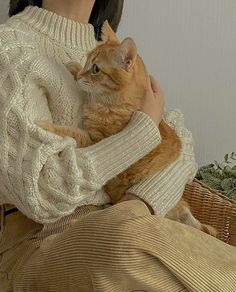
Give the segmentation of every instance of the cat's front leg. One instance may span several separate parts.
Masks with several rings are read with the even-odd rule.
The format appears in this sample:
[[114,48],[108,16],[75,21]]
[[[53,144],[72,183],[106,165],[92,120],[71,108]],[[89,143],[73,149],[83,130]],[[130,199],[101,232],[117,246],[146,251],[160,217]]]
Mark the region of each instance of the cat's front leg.
[[87,132],[79,128],[77,128],[66,126],[57,125],[52,123],[48,121],[40,121],[38,124],[41,128],[45,130],[58,135],[62,137],[70,137],[75,139],[77,143],[77,146],[81,148],[84,147],[94,144],[89,135]]

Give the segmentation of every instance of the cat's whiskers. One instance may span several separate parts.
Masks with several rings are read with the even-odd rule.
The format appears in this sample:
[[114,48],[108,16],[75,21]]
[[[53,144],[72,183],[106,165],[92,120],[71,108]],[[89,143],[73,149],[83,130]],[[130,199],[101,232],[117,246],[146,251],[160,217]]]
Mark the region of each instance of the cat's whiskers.
[[92,102],[95,103],[96,101],[94,91],[92,90],[92,86],[91,85],[87,83],[85,86],[86,88],[87,93],[89,97],[90,99],[91,97]]

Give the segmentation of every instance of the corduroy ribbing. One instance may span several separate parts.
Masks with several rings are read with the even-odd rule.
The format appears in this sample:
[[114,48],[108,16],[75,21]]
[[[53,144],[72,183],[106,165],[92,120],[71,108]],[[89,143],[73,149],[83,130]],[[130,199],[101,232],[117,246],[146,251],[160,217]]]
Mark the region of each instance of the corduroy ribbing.
[[[10,262],[4,260],[3,272],[8,271],[8,277],[4,281],[9,291],[35,291],[60,292],[69,291],[90,292],[94,291],[101,292],[125,292],[138,291],[155,292],[159,291],[168,292],[196,291],[203,292],[233,292],[236,284],[235,270],[236,266],[236,257],[235,248],[228,245],[200,231],[174,221],[150,215],[146,205],[139,201],[130,201],[121,203],[108,209],[91,212],[95,210],[84,209],[84,217],[80,211],[76,223],[67,227],[54,237],[44,239],[44,234],[50,230],[43,230],[32,238],[30,237],[8,256]],[[53,225],[56,231],[62,224],[58,222]],[[17,264],[11,268],[11,264],[18,258]],[[15,224],[22,226],[19,219]],[[8,233],[15,231],[9,228]]]

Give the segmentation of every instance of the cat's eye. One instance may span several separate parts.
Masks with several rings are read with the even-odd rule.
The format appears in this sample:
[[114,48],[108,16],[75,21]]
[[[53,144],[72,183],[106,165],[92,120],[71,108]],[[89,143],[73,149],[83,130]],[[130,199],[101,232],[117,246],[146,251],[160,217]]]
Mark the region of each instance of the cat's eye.
[[101,71],[101,69],[97,66],[99,65],[94,64],[92,68],[92,73],[95,75],[99,74]]

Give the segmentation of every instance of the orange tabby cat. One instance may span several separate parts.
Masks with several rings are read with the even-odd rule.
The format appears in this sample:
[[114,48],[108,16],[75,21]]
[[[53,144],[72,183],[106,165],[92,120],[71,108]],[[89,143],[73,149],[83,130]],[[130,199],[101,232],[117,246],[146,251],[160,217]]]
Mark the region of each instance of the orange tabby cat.
[[[142,108],[147,87],[149,75],[143,62],[137,52],[136,46],[134,42],[131,38],[126,38],[121,44],[118,40],[115,34],[107,22],[105,22],[103,29],[106,40],[90,53],[83,69],[78,63],[71,63],[68,67],[82,89],[87,95],[87,99],[83,109],[83,129],[60,126],[46,122],[40,123],[44,129],[62,136],[69,136],[75,138],[79,147],[84,147],[95,143],[120,131],[128,124],[133,113]],[[171,128],[162,120],[159,127],[160,133],[162,138],[161,142],[156,148],[143,158],[106,184],[105,190],[110,197],[112,202],[114,203],[121,199],[128,188],[146,178],[163,169],[175,161],[179,157],[181,150],[181,142],[175,131]],[[202,230],[202,225],[193,217],[185,202],[180,201],[177,207],[168,213],[167,217],[179,221],[186,221],[186,223]],[[209,226],[207,233],[214,233]]]

